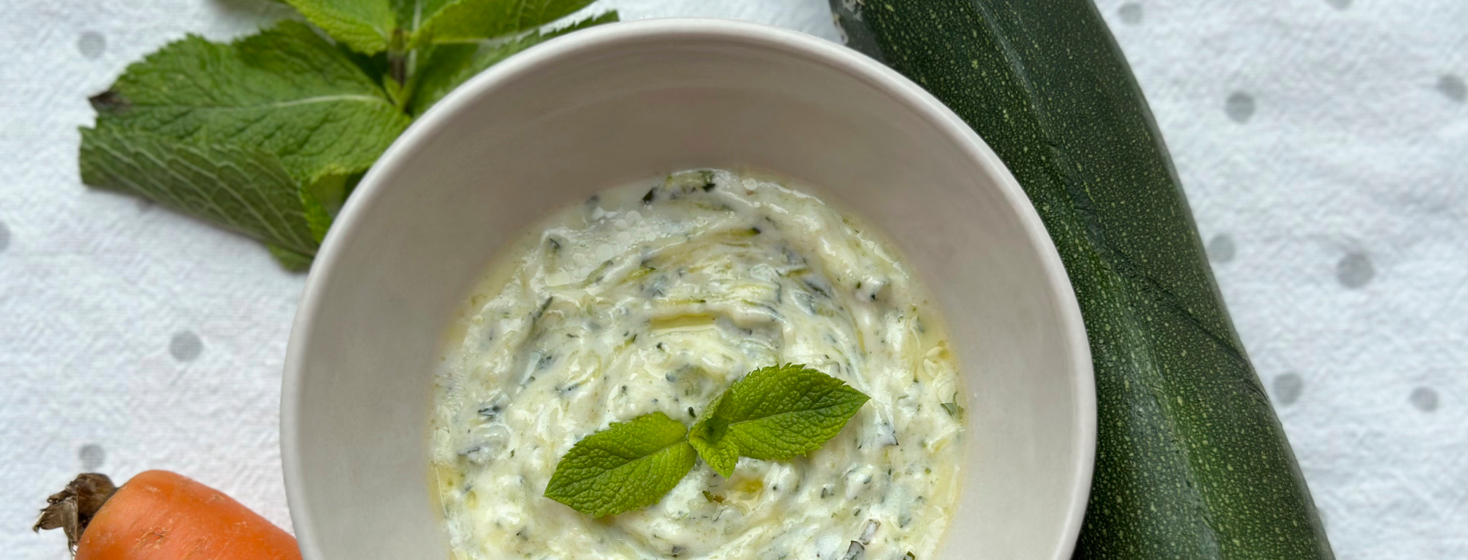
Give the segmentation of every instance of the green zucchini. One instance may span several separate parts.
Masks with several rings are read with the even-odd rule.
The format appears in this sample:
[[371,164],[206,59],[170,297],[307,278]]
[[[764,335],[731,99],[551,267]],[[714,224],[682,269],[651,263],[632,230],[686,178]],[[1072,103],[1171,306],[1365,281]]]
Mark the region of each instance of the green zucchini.
[[1334,558],[1287,439],[1226,312],[1169,155],[1130,69],[1091,0],[830,0],[838,22],[853,47],[875,57],[922,85],[968,122],[1007,164],[1037,208],[1063,259],[1083,312],[1094,359],[1098,401],[1097,461],[1089,505],[1075,554],[1075,558],[1290,559]]

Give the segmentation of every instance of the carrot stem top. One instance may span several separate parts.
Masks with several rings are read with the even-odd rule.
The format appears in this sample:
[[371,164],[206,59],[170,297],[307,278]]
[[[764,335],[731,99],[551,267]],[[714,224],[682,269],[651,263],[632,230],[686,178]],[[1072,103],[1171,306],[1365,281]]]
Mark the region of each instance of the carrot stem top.
[[62,528],[67,537],[69,549],[75,554],[77,544],[91,519],[117,489],[113,482],[105,475],[97,473],[85,473],[79,475],[61,491],[48,497],[46,506],[42,511],[32,531],[48,530]]

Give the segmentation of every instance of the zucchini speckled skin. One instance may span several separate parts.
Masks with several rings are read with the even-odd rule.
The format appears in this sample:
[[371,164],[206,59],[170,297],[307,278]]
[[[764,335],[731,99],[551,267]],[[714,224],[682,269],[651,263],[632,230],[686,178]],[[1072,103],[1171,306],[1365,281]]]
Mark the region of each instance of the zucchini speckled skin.
[[1037,208],[1064,261],[1082,309],[1095,362],[1099,428],[1096,468],[1089,505],[1075,558],[1286,559],[1334,558],[1313,503],[1281,426],[1231,324],[1213,278],[1176,173],[1144,99],[1118,46],[1090,0],[831,0],[849,44],[881,60],[929,90],[975,128],[1013,172]]

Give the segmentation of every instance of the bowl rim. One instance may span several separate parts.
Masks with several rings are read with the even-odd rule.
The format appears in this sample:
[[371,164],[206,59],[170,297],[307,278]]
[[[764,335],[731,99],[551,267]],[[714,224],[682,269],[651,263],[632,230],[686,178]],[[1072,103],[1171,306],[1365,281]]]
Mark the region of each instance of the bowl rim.
[[300,411],[307,343],[322,305],[322,291],[336,273],[333,266],[340,258],[344,240],[362,226],[360,217],[385,188],[383,177],[391,176],[424,143],[480,97],[547,63],[611,45],[655,39],[718,38],[792,53],[826,65],[883,91],[938,127],[972,159],[993,170],[998,190],[1040,252],[1039,259],[1050,289],[1059,296],[1057,312],[1069,349],[1076,394],[1078,450],[1072,483],[1079,489],[1070,497],[1055,560],[1068,559],[1073,552],[1087,506],[1094,467],[1097,429],[1095,384],[1090,349],[1079,305],[1058,251],[1033,205],[1007,167],[977,133],[938,99],[896,71],[848,47],[801,32],[748,21],[708,18],[658,18],[623,22],[581,30],[540,44],[505,60],[460,85],[418,118],[397,138],[366,173],[344,205],[318,251],[301,296],[288,341],[282,381],[280,424],[281,458],[288,507],[301,554],[307,560],[325,560],[317,542],[305,495],[300,448]]

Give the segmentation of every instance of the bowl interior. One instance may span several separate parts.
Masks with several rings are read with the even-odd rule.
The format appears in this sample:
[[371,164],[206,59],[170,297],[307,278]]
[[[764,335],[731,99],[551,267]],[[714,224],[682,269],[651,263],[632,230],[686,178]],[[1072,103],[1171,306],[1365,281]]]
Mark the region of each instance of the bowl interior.
[[606,187],[691,167],[749,167],[767,170],[816,186],[887,232],[932,292],[950,327],[951,342],[965,376],[968,413],[964,493],[939,558],[1068,558],[1089,488],[1095,422],[1090,362],[1076,304],[1054,249],[1011,176],[971,131],[917,87],[852,51],[808,37],[751,24],[693,20],[664,20],[611,26],[574,34],[516,57],[468,83],[413,126],[363,181],[326,242],[308,284],[290,344],[283,401],[283,451],[293,519],[306,559],[448,558],[446,539],[430,498],[426,433],[439,340],[459,301],[495,254],[541,215]]

